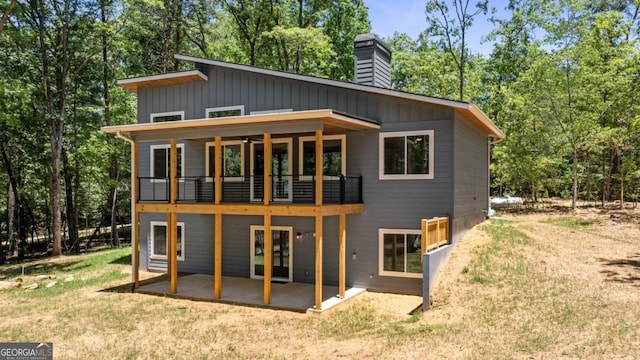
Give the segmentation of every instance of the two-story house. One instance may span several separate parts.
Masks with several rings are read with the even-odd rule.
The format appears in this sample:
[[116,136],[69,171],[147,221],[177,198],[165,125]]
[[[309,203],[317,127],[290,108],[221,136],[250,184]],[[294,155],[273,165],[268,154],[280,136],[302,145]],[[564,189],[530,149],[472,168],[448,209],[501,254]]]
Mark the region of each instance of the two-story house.
[[374,34],[360,35],[355,40],[355,84],[182,55],[175,58],[194,64],[194,70],[119,80],[118,84],[138,94],[137,124],[107,127],[102,129],[132,143],[133,279],[137,286],[139,268],[169,272],[172,293],[179,292],[177,272],[213,274],[212,290],[216,299],[222,296],[222,276],[263,279],[263,302],[270,303],[272,281],[315,283],[315,308],[322,308],[322,284],[337,285],[341,296],[349,285],[376,291],[422,294],[423,274],[422,254],[426,252],[421,219],[446,216],[450,244],[455,243],[465,231],[485,219],[488,208],[488,184],[489,138],[501,138],[505,135],[473,104],[397,91],[391,88],[390,47]]

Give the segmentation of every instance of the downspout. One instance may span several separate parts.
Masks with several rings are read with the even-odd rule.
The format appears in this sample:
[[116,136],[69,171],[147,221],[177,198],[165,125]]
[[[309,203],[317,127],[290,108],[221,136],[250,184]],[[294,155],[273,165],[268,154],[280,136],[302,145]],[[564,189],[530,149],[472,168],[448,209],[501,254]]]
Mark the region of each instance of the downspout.
[[[124,135],[118,130],[115,134],[117,138],[124,140],[130,144],[131,154],[130,164],[131,168],[130,172],[131,176],[131,231],[132,253],[132,276],[133,290],[137,285],[139,280],[138,277],[138,271],[139,261],[138,256],[134,256],[135,249],[133,249],[134,243],[133,238],[137,233],[137,229],[138,225],[135,220],[136,219],[135,212],[135,199],[137,198],[135,182],[138,179],[134,179],[135,169],[135,156],[134,152],[135,146],[135,141]],[[139,238],[138,240],[138,247],[139,245]],[[138,253],[139,255],[139,248]]]

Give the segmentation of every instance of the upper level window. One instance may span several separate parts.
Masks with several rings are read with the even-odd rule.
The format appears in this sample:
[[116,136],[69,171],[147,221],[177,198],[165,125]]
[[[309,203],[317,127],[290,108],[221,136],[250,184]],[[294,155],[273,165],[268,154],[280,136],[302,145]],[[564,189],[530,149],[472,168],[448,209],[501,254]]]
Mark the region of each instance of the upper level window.
[[379,229],[379,275],[418,278],[422,278],[423,269],[422,264],[421,237],[420,230],[381,229]]
[[[166,144],[161,145],[150,145],[150,177],[163,181],[170,177],[170,145]],[[177,144],[177,160],[178,164],[177,169],[177,177],[180,178],[184,172],[184,144]]]
[[[225,177],[224,181],[241,181],[244,177],[244,143],[240,141],[226,141],[222,142],[222,150],[223,154],[222,161],[222,176]],[[215,142],[207,142],[206,147],[206,160],[205,164],[207,177],[209,182],[215,175]]]
[[[336,177],[346,174],[346,135],[330,135],[323,137],[323,175],[326,177]],[[300,137],[299,141],[300,145],[299,156],[299,172],[302,180],[308,180],[316,173],[315,166],[315,137]]]
[[223,117],[240,116],[244,115],[244,105],[238,105],[236,106],[229,106],[223,107],[207,108],[205,111],[206,118],[216,118]]
[[250,115],[272,114],[275,113],[284,113],[291,112],[294,110],[290,108],[288,109],[276,109],[270,110],[252,111],[251,110]]
[[174,112],[152,113],[150,116],[150,122],[153,123],[172,121],[180,121],[184,119],[185,112],[183,111],[174,111]]
[[424,131],[396,132],[380,133],[379,144],[379,177],[381,180],[392,179],[433,179],[433,138],[434,134],[433,130],[426,130]]

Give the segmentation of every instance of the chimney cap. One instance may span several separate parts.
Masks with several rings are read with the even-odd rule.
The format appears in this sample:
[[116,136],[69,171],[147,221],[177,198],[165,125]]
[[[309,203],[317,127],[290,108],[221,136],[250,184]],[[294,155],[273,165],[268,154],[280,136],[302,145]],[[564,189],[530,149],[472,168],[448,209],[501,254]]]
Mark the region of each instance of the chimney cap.
[[355,47],[359,47],[358,44],[370,41],[376,42],[381,45],[384,49],[388,51],[390,55],[392,51],[390,46],[376,34],[374,33],[368,33],[366,34],[362,34],[356,35],[354,42]]

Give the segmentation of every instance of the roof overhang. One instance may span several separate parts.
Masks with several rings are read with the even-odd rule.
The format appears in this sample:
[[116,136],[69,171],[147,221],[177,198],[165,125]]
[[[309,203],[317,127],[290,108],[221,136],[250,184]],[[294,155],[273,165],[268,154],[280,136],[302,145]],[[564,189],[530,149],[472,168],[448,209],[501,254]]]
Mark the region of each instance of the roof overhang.
[[134,93],[138,93],[138,89],[143,88],[168,85],[173,85],[201,81],[207,81],[208,77],[198,70],[190,70],[192,71],[175,72],[155,75],[117,80],[116,83]]
[[251,115],[178,121],[155,123],[148,123],[102,127],[102,131],[106,133],[125,135],[136,140],[143,141],[177,139],[210,139],[216,136],[233,137],[261,135],[265,133],[276,134],[285,134],[309,132],[320,130],[329,133],[363,130],[375,130],[380,129],[380,125],[373,121],[337,112],[331,109],[315,110]]
[[473,104],[469,104],[468,109],[461,109],[460,113],[471,122],[482,129],[491,137],[498,139],[504,139],[505,135],[477,106]]

